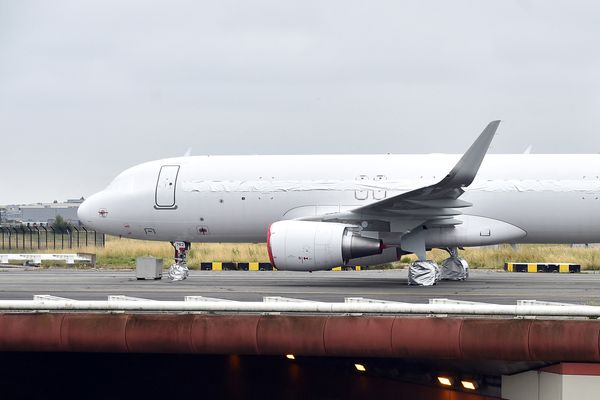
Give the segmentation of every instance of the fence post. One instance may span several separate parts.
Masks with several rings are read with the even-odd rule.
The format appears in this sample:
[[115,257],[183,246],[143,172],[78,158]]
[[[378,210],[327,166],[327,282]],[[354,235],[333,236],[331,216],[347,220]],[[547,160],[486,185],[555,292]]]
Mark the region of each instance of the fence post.
[[15,249],[17,249],[18,251],[19,245],[19,240],[18,231],[16,227],[13,227],[15,234]]
[[41,226],[44,230],[45,232],[45,249],[48,249],[48,230],[43,225]]
[[76,247],[79,248],[80,246],[80,240],[79,233],[79,229],[78,229],[74,226],[73,225],[72,229],[75,229],[76,233],[76,237],[77,243]]
[[87,229],[83,226],[81,228],[85,233],[85,246],[88,247],[88,233]]

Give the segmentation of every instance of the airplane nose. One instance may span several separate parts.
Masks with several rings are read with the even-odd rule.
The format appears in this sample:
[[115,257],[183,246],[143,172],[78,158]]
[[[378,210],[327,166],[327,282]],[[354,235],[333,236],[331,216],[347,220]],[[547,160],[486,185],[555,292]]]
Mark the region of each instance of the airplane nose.
[[96,196],[94,195],[84,201],[78,208],[77,213],[79,221],[86,227],[94,228],[94,222],[97,216],[97,210],[94,209],[94,204],[93,198]]

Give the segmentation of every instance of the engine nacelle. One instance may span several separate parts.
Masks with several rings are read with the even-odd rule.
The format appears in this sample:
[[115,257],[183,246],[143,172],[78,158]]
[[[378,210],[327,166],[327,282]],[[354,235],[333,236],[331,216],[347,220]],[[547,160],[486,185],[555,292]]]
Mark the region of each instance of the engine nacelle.
[[267,235],[267,246],[271,263],[280,270],[287,270],[308,271],[329,269],[336,266],[342,265],[355,258],[381,254],[383,250],[383,244],[381,240],[361,236],[351,230],[349,226],[343,224],[335,223],[304,221],[279,221],[270,226]]

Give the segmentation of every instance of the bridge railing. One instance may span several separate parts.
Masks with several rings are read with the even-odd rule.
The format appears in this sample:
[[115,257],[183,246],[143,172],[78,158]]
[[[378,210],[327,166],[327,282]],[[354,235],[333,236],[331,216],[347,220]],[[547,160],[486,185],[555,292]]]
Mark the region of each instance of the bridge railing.
[[344,302],[324,302],[274,296],[263,298],[262,302],[235,301],[199,296],[188,296],[182,301],[161,301],[123,296],[112,296],[107,300],[78,300],[46,295],[36,295],[33,300],[0,300],[0,312],[9,311],[50,311],[73,312],[81,311],[104,312],[125,311],[132,312],[162,312],[195,313],[199,312],[218,313],[283,313],[359,315],[368,314],[391,315],[421,315],[445,317],[450,315],[508,317],[553,317],[595,319],[600,318],[600,306],[596,306],[527,300],[518,301],[516,305],[510,305],[472,302],[446,299],[431,299],[428,304],[407,303],[374,299],[356,298],[346,298]]

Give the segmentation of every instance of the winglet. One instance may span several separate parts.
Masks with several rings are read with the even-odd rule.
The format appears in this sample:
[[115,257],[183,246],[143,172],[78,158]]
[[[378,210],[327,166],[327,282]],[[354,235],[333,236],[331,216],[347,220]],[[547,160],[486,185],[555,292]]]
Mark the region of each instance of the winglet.
[[492,140],[501,120],[496,120],[489,123],[480,135],[462,157],[446,177],[439,183],[448,184],[457,187],[465,187],[470,185],[474,179],[488,150]]

